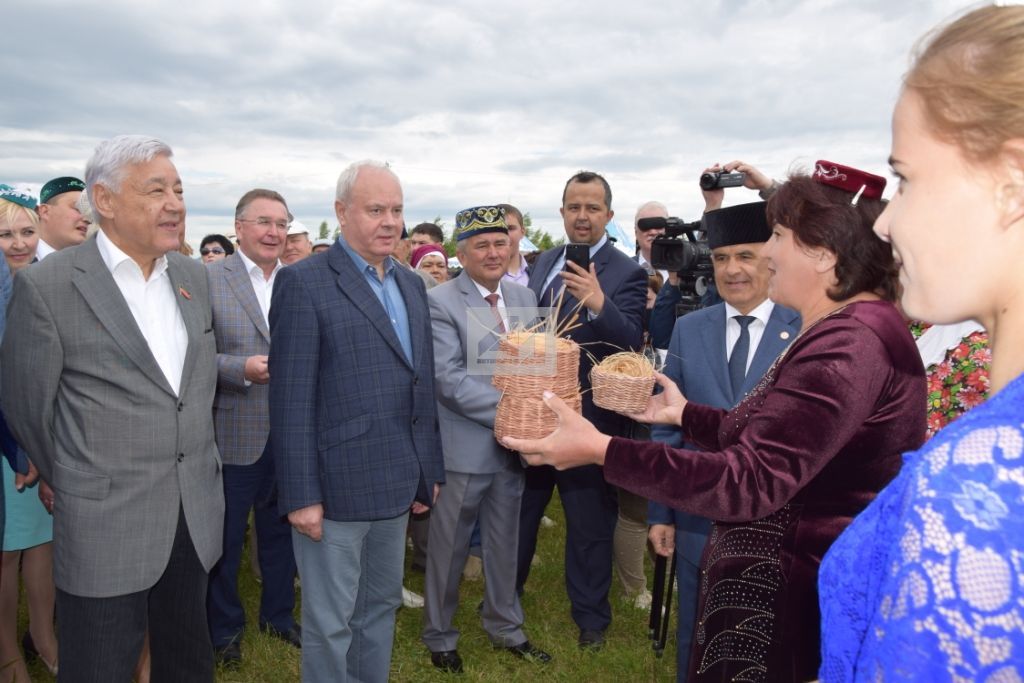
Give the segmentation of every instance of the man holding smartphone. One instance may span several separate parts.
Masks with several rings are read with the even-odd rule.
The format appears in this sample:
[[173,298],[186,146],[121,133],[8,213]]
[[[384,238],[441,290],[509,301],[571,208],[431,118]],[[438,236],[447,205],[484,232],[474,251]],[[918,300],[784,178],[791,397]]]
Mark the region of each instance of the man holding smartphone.
[[[629,436],[632,424],[627,418],[593,405],[589,376],[593,363],[622,350],[638,350],[642,342],[642,317],[646,299],[647,272],[625,254],[616,249],[606,234],[606,225],[613,217],[610,186],[601,175],[583,170],[569,179],[563,191],[561,213],[569,244],[548,250],[539,256],[530,275],[529,283],[541,307],[557,305],[561,297],[559,323],[575,315],[581,324],[567,335],[586,349],[581,358],[579,375],[583,396],[583,414],[605,434]],[[574,621],[580,629],[578,643],[581,648],[601,648],[612,615],[608,597],[612,573],[612,548],[617,509],[615,490],[606,483],[599,466],[589,466],[559,472],[550,467],[529,467],[526,473],[526,488],[522,500],[516,589],[522,592],[536,545],[537,530],[554,488],[557,484],[567,520],[566,584]]]

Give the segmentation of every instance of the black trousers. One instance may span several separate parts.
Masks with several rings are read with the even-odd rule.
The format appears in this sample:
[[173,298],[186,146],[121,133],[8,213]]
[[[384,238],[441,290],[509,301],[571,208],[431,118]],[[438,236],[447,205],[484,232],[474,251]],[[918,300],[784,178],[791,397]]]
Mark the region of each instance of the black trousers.
[[60,636],[58,683],[130,683],[140,654],[147,626],[149,630],[152,668],[151,683],[205,683],[214,681],[213,653],[206,618],[205,602],[208,578],[189,536],[183,512],[179,507],[179,518],[168,564],[159,580],[149,589],[126,595],[102,598],[79,597],[57,589],[56,605]]

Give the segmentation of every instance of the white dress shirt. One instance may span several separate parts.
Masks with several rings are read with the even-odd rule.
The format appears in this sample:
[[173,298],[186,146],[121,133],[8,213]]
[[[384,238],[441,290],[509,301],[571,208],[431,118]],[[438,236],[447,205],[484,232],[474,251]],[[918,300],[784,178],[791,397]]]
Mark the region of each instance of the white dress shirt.
[[273,287],[276,276],[282,265],[279,259],[269,278],[265,278],[262,268],[256,264],[243,253],[239,248],[238,253],[250,278],[256,298],[264,317],[264,321],[269,328],[269,311]]
[[[747,314],[756,318],[748,324],[749,340],[748,354],[745,369],[749,370],[750,364],[760,342],[769,319],[774,309],[774,303],[769,299],[767,299]],[[733,348],[740,337],[741,328],[739,322],[735,320],[735,316],[744,315],[728,303],[725,303],[726,317],[726,343],[727,359],[731,357]]]
[[121,250],[100,230],[97,235],[97,245],[102,259],[109,270],[150,350],[173,391],[179,393],[188,340],[186,328],[176,298],[185,294],[174,291],[167,270],[167,259],[164,255],[156,259],[148,281],[144,276],[141,269],[135,261]]
[[39,239],[37,245],[35,256],[38,261],[43,260],[47,256],[55,252],[57,250],[41,239]]

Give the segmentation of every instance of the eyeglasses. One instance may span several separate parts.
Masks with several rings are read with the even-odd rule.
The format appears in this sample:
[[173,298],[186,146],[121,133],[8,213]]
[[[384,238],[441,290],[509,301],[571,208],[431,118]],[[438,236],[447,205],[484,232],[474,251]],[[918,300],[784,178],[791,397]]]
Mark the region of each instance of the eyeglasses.
[[201,256],[204,256],[212,254],[217,255],[222,255],[226,253],[222,248],[217,248],[204,248],[200,249]]
[[289,226],[288,221],[273,221],[266,217],[260,217],[256,219],[241,219],[243,218],[236,219],[240,222],[250,222],[255,223],[262,228],[266,228],[272,225],[277,228],[283,230],[287,230]]

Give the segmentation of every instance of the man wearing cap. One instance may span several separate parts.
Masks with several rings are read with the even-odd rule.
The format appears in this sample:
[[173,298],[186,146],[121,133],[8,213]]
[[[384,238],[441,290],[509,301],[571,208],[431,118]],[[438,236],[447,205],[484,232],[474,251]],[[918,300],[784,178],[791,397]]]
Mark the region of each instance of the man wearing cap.
[[314,254],[320,253],[328,250],[334,241],[328,238],[320,238],[313,241],[312,246],[311,253]]
[[36,252],[36,259],[42,260],[51,253],[72,246],[80,244],[86,239],[89,223],[78,210],[77,203],[85,188],[84,181],[73,177],[60,177],[51,180],[44,184],[40,192],[40,200],[36,210],[40,218],[39,231],[39,240]]
[[[800,317],[795,311],[775,304],[767,297],[769,277],[766,260],[759,253],[772,232],[765,219],[765,201],[719,209],[721,191],[704,192],[708,208],[703,221],[712,253],[715,281],[724,302],[681,316],[674,326],[664,373],[675,382],[690,400],[722,409],[731,409],[749,392],[800,330]],[[677,511],[651,501],[648,507],[649,537],[656,552],[667,557],[676,552],[678,596],[677,639],[677,680],[686,680],[698,596],[700,559],[711,525],[710,520]],[[697,448],[694,444],[682,444],[679,431],[656,425],[652,427],[652,439],[678,447]]]
[[270,443],[277,473],[279,511],[288,516],[302,588],[302,675],[304,681],[387,681],[390,664],[396,611],[401,604],[405,528],[409,511],[422,512],[433,505],[444,479],[444,466],[437,426],[433,351],[425,288],[420,279],[390,258],[402,230],[403,196],[399,180],[385,163],[364,160],[350,165],[338,178],[334,207],[341,233],[326,255],[308,259],[279,271],[270,310]]
[[438,402],[438,414],[445,465],[446,487],[431,513],[425,584],[425,622],[422,636],[435,667],[454,673],[463,669],[456,647],[459,633],[451,624],[458,605],[460,579],[469,551],[474,525],[479,517],[486,583],[481,618],[491,643],[518,657],[546,663],[551,656],[529,643],[522,629],[523,613],[515,587],[516,543],[525,473],[517,455],[496,442],[493,431],[499,392],[492,384],[494,352],[500,334],[518,325],[527,326],[536,318],[536,296],[528,288],[502,280],[508,260],[509,236],[501,207],[481,205],[456,214],[456,255],[464,269],[458,277],[429,291]]
[[[568,180],[563,191],[561,212],[567,237],[573,243],[586,245],[590,266],[588,270],[566,260],[565,246],[551,249],[538,256],[528,282],[542,307],[556,305],[565,286],[558,317],[561,325],[574,316],[580,325],[568,334],[587,351],[580,358],[579,377],[583,393],[583,414],[605,434],[629,436],[633,423],[627,418],[594,405],[590,390],[590,369],[608,355],[625,350],[638,350],[642,342],[642,318],[646,300],[647,275],[637,263],[614,247],[605,228],[613,216],[610,186],[601,175],[583,170]],[[574,621],[579,628],[579,647],[599,649],[604,644],[604,633],[612,620],[608,595],[611,583],[613,534],[618,514],[614,488],[605,482],[601,467],[594,465],[561,471],[546,466],[528,468],[521,513],[517,576],[517,588],[524,586],[535,549],[538,527],[554,488],[557,484],[567,519],[566,556],[566,584]]]
[[275,496],[277,485],[272,454],[265,451],[269,434],[267,356],[270,344],[269,315],[271,294],[279,270],[290,216],[285,200],[277,191],[256,188],[245,193],[235,207],[235,230],[240,248],[233,254],[207,267],[217,348],[218,386],[213,411],[218,446],[223,462],[225,508],[223,556],[211,572],[207,609],[212,644],[220,662],[233,665],[242,660],[240,646],[246,617],[238,593],[238,570],[250,510],[254,516],[260,574],[262,578],[259,623],[260,629],[297,647],[301,646],[300,629],[293,619],[295,563],[289,524],[278,514]]
[[287,239],[283,255],[281,257],[281,262],[285,265],[291,265],[306,258],[311,255],[313,246],[309,236],[309,230],[305,225],[298,221],[292,221],[287,232]]

